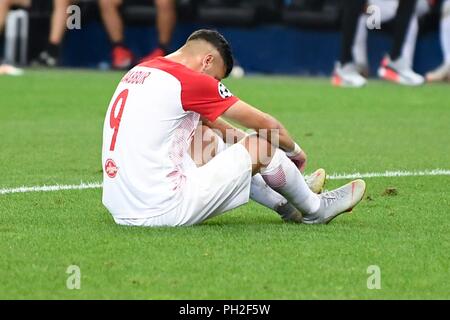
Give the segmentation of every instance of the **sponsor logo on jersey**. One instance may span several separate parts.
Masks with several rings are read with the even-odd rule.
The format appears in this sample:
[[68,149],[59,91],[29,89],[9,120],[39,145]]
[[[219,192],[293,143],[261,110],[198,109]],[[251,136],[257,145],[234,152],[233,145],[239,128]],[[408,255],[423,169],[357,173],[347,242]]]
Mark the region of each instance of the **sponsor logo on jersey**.
[[219,82],[218,87],[218,91],[221,97],[224,99],[228,98],[233,96],[233,95],[226,87],[223,83]]
[[107,159],[105,163],[105,172],[109,178],[115,178],[116,175],[118,171],[118,168],[114,161],[111,159]]

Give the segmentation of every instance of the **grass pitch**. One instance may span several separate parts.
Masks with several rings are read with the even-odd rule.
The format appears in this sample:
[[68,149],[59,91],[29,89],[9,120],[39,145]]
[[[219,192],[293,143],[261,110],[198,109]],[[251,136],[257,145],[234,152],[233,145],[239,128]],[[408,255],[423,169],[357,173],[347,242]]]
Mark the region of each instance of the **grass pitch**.
[[[149,229],[116,226],[102,205],[100,189],[0,194],[0,299],[67,299],[115,298],[162,299],[275,299],[355,298],[450,299],[450,176],[367,178],[366,199],[350,213],[340,217],[327,226],[286,225],[271,211],[253,203],[194,227]],[[330,173],[376,172],[403,170],[414,171],[439,168],[450,169],[450,91],[448,85],[430,85],[418,88],[407,88],[374,81],[360,90],[332,89],[327,80],[272,77],[227,80],[227,85],[236,95],[280,119],[309,154],[309,171],[322,166]],[[30,71],[20,78],[0,77],[0,189],[24,186],[37,186],[101,181],[101,143],[103,119],[111,96],[122,73],[63,71]],[[67,267],[75,264],[81,269],[81,289],[72,291],[66,288]],[[367,289],[368,269],[371,265],[379,266],[381,273],[381,289]],[[330,180],[326,186],[330,189],[343,184],[347,180]],[[389,188],[395,188],[395,192],[384,192]]]

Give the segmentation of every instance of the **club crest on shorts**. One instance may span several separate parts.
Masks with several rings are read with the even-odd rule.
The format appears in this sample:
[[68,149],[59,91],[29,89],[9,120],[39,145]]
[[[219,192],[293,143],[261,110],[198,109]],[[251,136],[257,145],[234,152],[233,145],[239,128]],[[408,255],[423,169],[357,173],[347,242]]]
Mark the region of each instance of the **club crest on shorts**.
[[226,88],[226,87],[223,83],[219,82],[218,87],[218,91],[220,95],[223,99],[229,98],[230,97],[234,95]]
[[105,169],[104,167],[105,173],[106,173],[108,177],[113,178],[115,177],[118,171],[118,168],[114,161],[111,159],[107,159],[105,163]]

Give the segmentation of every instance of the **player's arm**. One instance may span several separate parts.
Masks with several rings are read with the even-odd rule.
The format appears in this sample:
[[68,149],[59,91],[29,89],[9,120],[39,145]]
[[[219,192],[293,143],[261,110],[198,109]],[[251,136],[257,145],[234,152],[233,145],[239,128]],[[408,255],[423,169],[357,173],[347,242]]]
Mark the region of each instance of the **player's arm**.
[[[280,122],[272,116],[259,110],[240,100],[234,104],[224,112],[223,117],[247,128],[255,130],[257,133],[265,138],[276,146],[287,152],[294,151],[295,143],[288,132]],[[276,138],[270,133],[278,133],[278,142],[272,139]]]
[[275,146],[285,151],[288,156],[297,166],[302,171],[304,170],[306,163],[306,155],[291,137],[289,133],[283,125],[277,119],[270,115],[259,110],[244,102],[239,100],[230,107],[223,113],[223,117],[247,128],[253,129],[262,137],[266,139]]

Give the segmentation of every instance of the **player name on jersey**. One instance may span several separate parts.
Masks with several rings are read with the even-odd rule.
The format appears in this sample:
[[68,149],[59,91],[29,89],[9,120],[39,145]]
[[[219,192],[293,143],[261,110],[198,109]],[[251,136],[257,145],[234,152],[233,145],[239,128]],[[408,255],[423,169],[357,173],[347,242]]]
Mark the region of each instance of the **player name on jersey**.
[[122,78],[121,82],[131,84],[144,84],[145,81],[151,73],[152,72],[139,71],[135,71],[131,70]]

